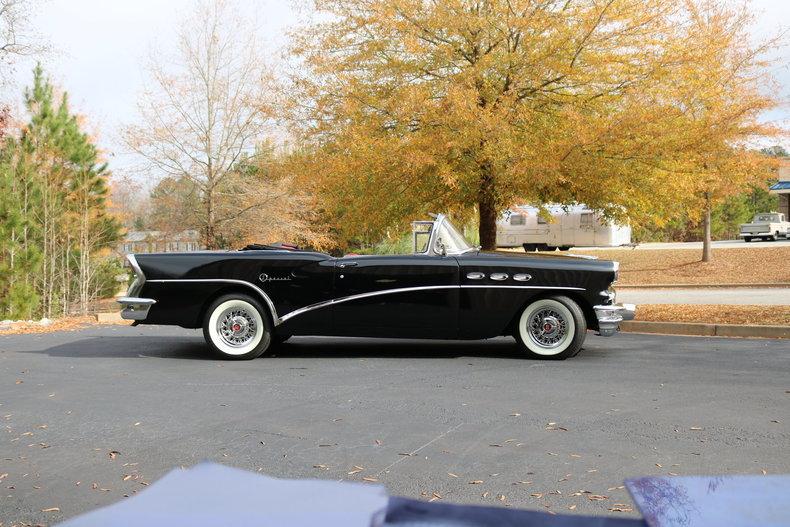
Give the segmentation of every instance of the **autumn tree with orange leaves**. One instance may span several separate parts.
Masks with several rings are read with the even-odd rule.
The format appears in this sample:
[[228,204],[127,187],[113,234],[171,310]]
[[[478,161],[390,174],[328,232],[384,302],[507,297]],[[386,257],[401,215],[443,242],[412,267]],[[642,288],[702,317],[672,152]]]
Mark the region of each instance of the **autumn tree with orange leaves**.
[[305,142],[295,169],[319,193],[320,201],[341,238],[370,240],[429,211],[448,211],[463,220],[478,216],[482,248],[494,249],[498,214],[516,201],[538,204],[583,202],[613,218],[639,224],[666,221],[680,203],[689,207],[708,187],[737,186],[764,169],[760,163],[744,162],[744,140],[774,131],[758,124],[757,117],[776,102],[758,88],[766,81],[760,57],[775,41],[756,46],[748,45],[749,16],[721,1],[631,0],[323,0],[315,3],[316,20],[293,32],[291,53],[299,65],[286,97],[295,134]]

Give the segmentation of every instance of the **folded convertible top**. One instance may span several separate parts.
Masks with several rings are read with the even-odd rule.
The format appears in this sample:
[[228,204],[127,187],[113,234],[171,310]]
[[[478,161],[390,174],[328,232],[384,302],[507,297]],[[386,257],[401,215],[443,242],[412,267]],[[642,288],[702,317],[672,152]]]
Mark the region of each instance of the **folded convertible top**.
[[257,250],[282,250],[297,251],[301,250],[297,245],[293,244],[280,242],[269,244],[259,244],[257,243],[249,244],[244,247],[240,249],[240,251]]

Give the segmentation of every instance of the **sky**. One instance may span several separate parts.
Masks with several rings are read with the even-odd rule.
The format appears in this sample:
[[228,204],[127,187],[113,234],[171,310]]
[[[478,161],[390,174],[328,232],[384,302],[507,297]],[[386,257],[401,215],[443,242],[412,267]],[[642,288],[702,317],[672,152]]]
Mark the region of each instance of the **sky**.
[[[100,147],[107,157],[111,170],[117,174],[131,171],[141,164],[139,159],[125,148],[120,133],[124,125],[134,123],[137,117],[137,101],[146,81],[145,64],[153,47],[167,52],[176,49],[175,33],[181,19],[193,4],[193,0],[40,0],[31,19],[31,24],[53,50],[41,59],[46,72],[59,88],[68,92],[72,109],[85,117],[87,130],[95,136]],[[239,0],[238,4],[256,27],[264,60],[275,60],[285,42],[285,30],[298,21],[299,8],[289,0]],[[7,89],[21,94],[23,87],[30,85],[34,60],[19,60],[15,66],[15,84]]]
[[[32,17],[31,23],[54,50],[41,61],[55,83],[68,93],[74,110],[85,116],[87,129],[94,134],[115,173],[128,172],[140,162],[133,154],[126,152],[120,137],[122,127],[136,120],[136,103],[145,81],[144,64],[153,45],[167,52],[175,47],[174,33],[182,16],[190,7],[193,0],[39,0]],[[298,22],[301,8],[308,0],[238,0],[249,19],[253,20],[262,46],[264,60],[276,61],[281,47],[286,42],[285,31]],[[790,0],[750,0],[755,17],[754,38],[761,39],[774,35],[790,26]],[[777,56],[772,72],[779,84],[779,97],[790,102],[790,47]],[[16,64],[16,83],[10,88],[18,92],[31,81],[33,62],[22,60]],[[790,131],[790,105],[786,105],[765,115],[765,120],[777,122]],[[782,142],[787,147],[790,143],[786,137]]]

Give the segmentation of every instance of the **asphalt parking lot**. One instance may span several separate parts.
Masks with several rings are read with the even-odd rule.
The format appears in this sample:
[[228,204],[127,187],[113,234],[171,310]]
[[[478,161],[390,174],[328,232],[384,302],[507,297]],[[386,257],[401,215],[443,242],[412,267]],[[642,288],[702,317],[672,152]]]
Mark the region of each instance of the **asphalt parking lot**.
[[173,328],[106,326],[71,332],[0,337],[0,522],[5,526],[23,522],[49,524],[139,492],[170,469],[207,459],[279,477],[345,480],[377,479],[393,494],[416,498],[578,513],[628,515],[631,502],[621,484],[625,477],[649,474],[773,474],[790,472],[790,347],[788,341],[655,336],[624,334],[608,339],[591,336],[580,356],[560,363],[521,360],[511,339],[470,342],[387,341],[356,339],[295,338],[271,356],[248,362],[222,362],[206,357],[201,333]]

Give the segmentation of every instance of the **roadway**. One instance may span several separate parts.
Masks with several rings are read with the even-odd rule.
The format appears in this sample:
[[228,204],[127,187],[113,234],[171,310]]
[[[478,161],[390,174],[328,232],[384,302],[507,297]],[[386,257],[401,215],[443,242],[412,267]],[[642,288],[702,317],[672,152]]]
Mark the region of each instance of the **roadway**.
[[[622,250],[655,250],[678,249],[694,249],[702,250],[702,241],[697,242],[667,242],[645,243],[639,244],[634,247],[576,247],[573,249],[586,251],[619,249]],[[747,243],[742,240],[728,240],[712,241],[712,249],[752,248],[790,247],[790,240],[786,239],[781,239],[776,241],[754,241]]]

